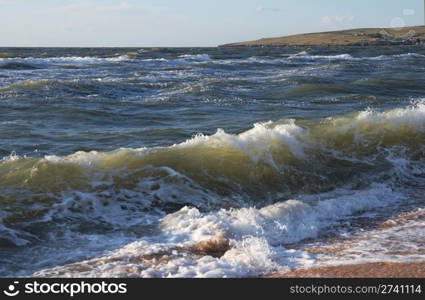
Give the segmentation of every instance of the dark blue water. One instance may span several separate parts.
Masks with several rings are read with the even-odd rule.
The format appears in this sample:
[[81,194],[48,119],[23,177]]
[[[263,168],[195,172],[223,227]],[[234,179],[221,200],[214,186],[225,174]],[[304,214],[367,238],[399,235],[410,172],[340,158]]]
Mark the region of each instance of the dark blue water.
[[[397,54],[422,53],[425,49],[404,47],[381,47],[377,49],[344,48],[324,49],[286,48],[254,49],[209,48],[189,49],[2,49],[3,57],[20,57],[16,58],[0,58],[0,110],[2,118],[0,137],[3,142],[0,148],[1,154],[8,155],[13,151],[20,155],[52,154],[65,155],[80,150],[113,150],[120,147],[164,146],[184,140],[199,132],[212,135],[220,127],[233,134],[248,129],[255,123],[286,118],[317,118],[359,111],[371,106],[383,109],[405,105],[413,98],[423,97],[423,58],[411,55],[397,56]],[[304,51],[305,55],[293,56]]]

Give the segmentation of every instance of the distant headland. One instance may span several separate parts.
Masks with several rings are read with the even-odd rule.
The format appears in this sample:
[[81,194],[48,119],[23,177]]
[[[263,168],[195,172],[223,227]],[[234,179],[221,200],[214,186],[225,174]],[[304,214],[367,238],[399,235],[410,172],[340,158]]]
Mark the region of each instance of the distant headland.
[[410,45],[420,44],[425,42],[425,26],[417,26],[413,27],[393,28],[368,28],[316,33],[301,34],[274,38],[264,38],[259,40],[226,44],[218,47],[231,47],[282,46],[353,46],[386,45],[401,45],[405,44]]

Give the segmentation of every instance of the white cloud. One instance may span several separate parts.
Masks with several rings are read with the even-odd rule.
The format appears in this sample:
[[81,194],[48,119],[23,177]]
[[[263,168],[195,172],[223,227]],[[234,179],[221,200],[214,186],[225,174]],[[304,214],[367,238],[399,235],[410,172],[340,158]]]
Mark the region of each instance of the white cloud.
[[321,22],[326,25],[332,25],[333,23],[333,19],[331,17],[327,16],[323,17],[322,16]]
[[403,11],[403,15],[408,16],[416,15],[415,14],[415,10],[413,9],[404,9]]
[[125,10],[131,8],[130,4],[126,2],[122,2],[118,4],[114,5],[104,6],[100,5],[96,5],[92,3],[86,2],[80,2],[71,4],[58,8],[58,10],[65,11],[67,11],[88,10],[86,9],[99,10],[108,11]]
[[401,28],[406,26],[406,24],[403,18],[397,17],[391,20],[390,26],[393,28]]
[[[58,10],[74,10],[83,9],[87,8],[92,7],[92,4],[85,2],[78,2],[80,3],[76,3],[70,4],[59,8],[55,8]],[[56,10],[55,9],[51,9],[54,10]]]
[[354,20],[354,16],[336,16],[335,19],[336,22],[339,23],[352,22]]
[[97,6],[96,9],[101,10],[123,10],[131,8],[131,5],[126,2],[122,2],[122,3],[116,5],[106,6]]
[[321,20],[321,23],[327,25],[332,25],[335,23],[349,23],[353,21],[355,17],[353,16],[338,16],[332,17],[328,16],[324,16]]
[[261,13],[262,12],[278,12],[281,10],[277,8],[271,8],[260,6],[256,8],[256,11]]

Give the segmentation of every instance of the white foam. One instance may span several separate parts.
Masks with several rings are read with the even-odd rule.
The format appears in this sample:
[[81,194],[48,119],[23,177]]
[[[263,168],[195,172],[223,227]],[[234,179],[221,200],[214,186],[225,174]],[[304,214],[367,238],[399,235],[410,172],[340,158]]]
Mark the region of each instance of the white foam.
[[77,152],[72,154],[68,156],[62,157],[54,155],[47,155],[43,158],[47,161],[51,163],[65,163],[76,164],[88,167],[99,164],[102,155],[107,155],[104,153],[100,153],[97,151],[93,151],[87,152],[79,151]]
[[[337,248],[344,249],[336,253],[326,253],[326,251],[316,257],[318,265],[334,265],[357,264],[380,262],[393,262],[408,263],[425,261],[425,254],[422,250],[422,245],[425,238],[425,225],[422,219],[413,218],[402,221],[393,220],[390,226],[372,230],[360,231],[347,240],[332,244],[332,248]],[[424,215],[425,209],[418,209],[412,214]]]
[[[75,164],[89,168],[94,167],[118,168],[124,166],[129,161],[161,151],[172,151],[176,149],[191,149],[199,146],[211,149],[218,152],[231,150],[239,152],[249,158],[253,164],[264,162],[279,170],[279,165],[275,160],[275,154],[280,154],[286,151],[299,161],[308,159],[308,153],[312,150],[318,151],[323,150],[320,145],[328,143],[332,146],[333,140],[354,131],[355,143],[364,144],[367,148],[369,142],[379,144],[384,134],[398,133],[402,128],[407,127],[415,132],[425,132],[425,104],[423,100],[419,100],[409,107],[380,112],[369,109],[354,115],[330,118],[310,127],[302,127],[293,120],[284,120],[278,123],[267,122],[254,124],[253,128],[239,134],[230,134],[220,129],[213,135],[207,135],[199,134],[184,142],[167,147],[143,148],[135,149],[123,148],[110,152],[99,152],[95,151],[87,152],[80,151],[64,157],[49,155],[44,158],[47,162],[58,164]],[[21,158],[15,154],[3,159],[14,160]],[[332,149],[328,150],[335,152],[335,157],[341,157],[342,153],[337,153],[340,149]],[[344,157],[348,159],[355,159],[355,153],[346,153],[353,156]],[[394,161],[402,157],[393,157]],[[390,159],[392,154],[388,152],[388,156]],[[347,150],[351,149],[347,144]]]
[[310,60],[332,60],[330,61],[339,60],[354,60],[358,59],[349,54],[329,55],[306,55],[296,54],[298,55],[291,56],[290,59]]
[[207,136],[200,134],[189,140],[183,143],[175,145],[172,147],[182,148],[191,147],[199,145],[207,145],[210,147],[224,147],[234,149],[242,152],[249,156],[254,163],[258,162],[261,158],[267,161],[274,165],[271,155],[271,150],[275,147],[287,146],[294,156],[300,158],[304,157],[302,142],[300,141],[305,135],[304,129],[296,125],[294,120],[288,120],[288,124],[278,125],[274,127],[270,126],[272,122],[254,124],[254,128],[251,129],[238,135],[229,134],[222,130],[218,130],[213,136]]
[[[359,210],[366,210],[388,205],[404,199],[403,195],[382,184],[374,184],[369,189],[362,191],[352,191],[340,189],[331,193],[308,196],[299,200],[291,200],[279,203],[259,209],[252,208],[245,208],[234,210],[223,210],[210,214],[202,214],[195,208],[184,208],[178,212],[167,216],[161,222],[165,231],[172,232],[174,239],[182,235],[187,239],[197,242],[214,238],[217,234],[224,235],[229,235],[233,238],[238,240],[245,236],[263,236],[273,245],[284,243],[293,243],[311,237],[316,237],[320,230],[333,224],[344,216],[348,216]],[[307,204],[316,202],[315,204]]]
[[414,53],[410,53],[391,55],[384,55],[373,57],[356,57],[352,55],[347,53],[332,55],[312,55],[305,51],[294,54],[288,55],[284,55],[283,58],[265,57],[252,57],[241,59],[234,59],[214,60],[213,62],[217,64],[235,64],[248,63],[271,64],[277,64],[291,62],[317,62],[321,63],[325,62],[352,61],[379,61],[399,59],[416,58],[425,58],[425,55]]
[[141,148],[137,149],[123,148],[110,152],[99,152],[95,151],[87,152],[80,151],[70,155],[62,157],[51,155],[47,155],[44,159],[51,163],[64,163],[75,164],[88,167],[97,167],[102,165],[115,158],[123,159],[127,156],[130,157],[133,155],[144,156],[156,151],[175,148],[180,149],[195,147],[201,145],[213,148],[229,148],[246,154],[255,163],[261,160],[268,161],[272,166],[274,164],[271,153],[274,148],[279,149],[286,146],[294,156],[300,158],[304,158],[303,145],[302,141],[305,137],[305,130],[296,124],[294,120],[287,120],[287,124],[273,126],[272,122],[254,124],[253,128],[238,135],[229,134],[219,128],[215,134],[210,136],[199,134],[188,140],[179,144],[172,145],[171,147]]
[[[36,275],[47,276],[56,276],[61,273],[67,276],[99,276],[104,277],[117,276],[164,277],[227,277],[256,276],[272,272],[284,270],[290,267],[311,266],[315,261],[315,256],[302,251],[285,248],[282,244],[297,242],[309,237],[316,237],[318,233],[355,212],[393,204],[404,199],[403,195],[384,185],[375,185],[366,190],[356,192],[342,189],[331,193],[307,197],[303,199],[287,201],[259,209],[253,208],[235,209],[204,213],[195,208],[185,207],[178,212],[165,217],[159,222],[163,233],[154,237],[146,238],[103,256],[87,261],[40,272]],[[209,256],[197,256],[180,250],[203,241],[228,239],[231,247],[220,259]],[[136,258],[146,254],[165,253],[166,259],[148,260],[144,261],[139,259],[137,263],[132,263]],[[79,264],[89,266],[90,271],[78,272]],[[312,199],[308,197],[315,197],[316,204],[308,204]]]
[[182,55],[178,57],[186,60],[199,61],[205,62],[206,61],[210,61],[212,60],[210,56],[206,54],[201,54],[193,55],[185,54],[187,55]]
[[164,58],[157,58],[155,59],[144,59],[141,61],[150,62],[165,62],[170,61]]
[[12,151],[9,156],[6,156],[2,158],[2,161],[9,162],[11,162],[19,160],[23,158],[26,158],[26,156],[21,156],[17,155],[16,151]]
[[54,63],[64,63],[75,64],[73,63],[82,64],[88,63],[109,62],[119,62],[131,60],[133,59],[129,56],[125,55],[114,57],[108,57],[104,58],[100,57],[93,57],[89,56],[85,57],[76,56],[62,57],[48,57],[44,58],[38,57],[13,58],[0,58],[0,62],[21,62],[37,64]]
[[306,53],[301,52],[290,56],[289,59],[315,60],[328,60],[332,61],[337,60],[350,60],[354,61],[369,60],[388,60],[410,58],[425,58],[425,55],[414,53],[409,53],[390,55],[382,55],[374,57],[355,57],[349,54],[327,55],[310,55]]
[[46,155],[43,160],[53,163],[74,164],[86,167],[100,167],[106,164],[110,161],[114,159],[120,159],[125,161],[125,158],[134,155],[143,155],[148,152],[148,148],[141,148],[134,149],[128,148],[120,148],[111,152],[107,152],[89,151],[91,152],[78,151],[74,153],[67,156]]
[[[219,64],[229,64],[248,63],[277,64],[284,63],[295,60],[306,61],[316,61],[320,62],[327,61],[351,61],[374,60],[386,60],[403,59],[414,58],[421,59],[425,58],[425,55],[416,53],[408,53],[389,55],[382,55],[373,57],[356,57],[350,54],[346,53],[331,55],[312,55],[305,51],[304,51],[290,55],[286,57],[261,57],[253,56],[248,58],[234,59],[213,59],[207,54],[188,54],[179,56],[178,59],[172,59],[168,60],[163,58],[155,59],[151,59],[150,61],[163,61],[180,64],[185,63],[206,63],[204,62]],[[116,61],[132,59],[125,55],[113,58],[106,58],[106,60]],[[80,58],[83,59],[90,59],[88,58]]]
[[421,131],[425,130],[425,100],[418,100],[416,103],[406,108],[396,109],[384,112],[377,112],[369,109],[360,113],[354,120],[358,122],[371,122],[377,125],[384,123],[390,124],[394,127],[398,127],[407,125]]
[[195,55],[187,54],[185,55],[181,55],[176,58],[169,59],[163,58],[153,58],[145,59],[141,60],[144,62],[151,63],[158,63],[170,65],[184,66],[188,65],[197,64],[201,64],[213,61],[208,54],[199,54]]
[[[314,62],[339,61],[344,60],[351,61],[372,60],[380,61],[398,59],[405,59],[410,58],[423,59],[425,55],[414,53],[409,53],[390,55],[384,55],[373,57],[356,57],[346,53],[333,55],[310,55],[306,50],[298,53],[286,55],[282,58],[270,57],[253,57],[237,59],[213,59],[207,54],[189,54],[181,55],[175,59],[156,58],[152,59],[144,59],[139,61],[146,62],[155,62],[179,65],[184,65],[208,63],[223,64],[244,64],[248,63],[273,64],[279,64],[293,61],[308,62]],[[134,60],[136,58],[126,55],[121,55],[114,57],[72,56],[66,57],[48,57],[44,58],[36,57],[14,58],[0,58],[0,62],[26,62],[38,64],[51,63],[75,63],[79,64],[104,62],[118,62]]]
[[289,55],[289,57],[303,56],[307,56],[310,54],[306,51],[302,51],[294,54]]
[[396,59],[417,58],[421,59],[425,58],[425,55],[423,55],[415,53],[404,53],[406,54],[388,55],[383,55],[375,57],[370,57],[367,59],[374,60],[387,60]]

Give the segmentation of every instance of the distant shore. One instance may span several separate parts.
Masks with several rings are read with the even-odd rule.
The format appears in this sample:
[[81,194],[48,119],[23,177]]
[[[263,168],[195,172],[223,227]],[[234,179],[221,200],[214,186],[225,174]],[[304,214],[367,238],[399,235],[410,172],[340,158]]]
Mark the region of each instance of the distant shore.
[[221,45],[218,47],[247,47],[270,46],[353,46],[386,45],[400,45],[404,44],[413,45],[425,42],[425,26],[416,26],[414,27],[392,28],[375,28],[355,29],[339,31],[312,33],[287,36],[272,38],[265,38],[258,40]]

